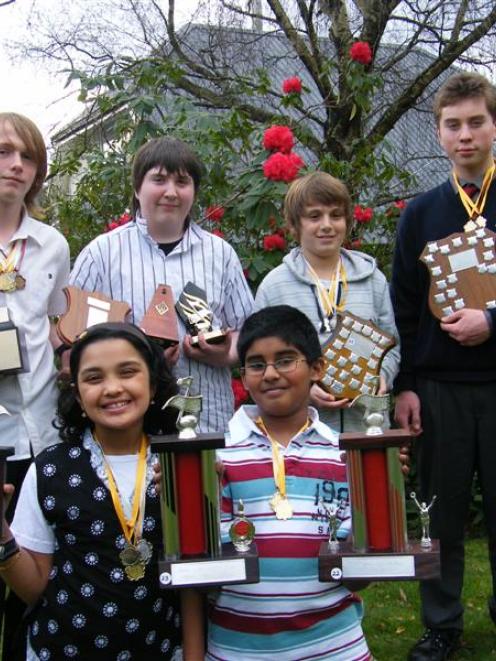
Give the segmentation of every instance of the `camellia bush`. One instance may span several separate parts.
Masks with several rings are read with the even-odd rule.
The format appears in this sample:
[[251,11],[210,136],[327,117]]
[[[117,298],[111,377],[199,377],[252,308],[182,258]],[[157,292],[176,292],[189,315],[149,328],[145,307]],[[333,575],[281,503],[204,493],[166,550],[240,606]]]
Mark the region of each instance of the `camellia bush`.
[[[388,271],[396,223],[404,201],[390,199],[387,192],[392,181],[408,181],[408,174],[394,170],[383,154],[378,156],[363,143],[356,149],[352,160],[339,160],[328,151],[318,160],[307,148],[305,139],[308,129],[300,123],[293,126],[287,119],[275,116],[272,125],[257,124],[237,107],[224,112],[211,113],[182,98],[171,98],[167,112],[157,112],[163,100],[154,72],[133,67],[133,74],[143,92],[137,96],[112,72],[91,77],[79,74],[83,96],[94,112],[106,117],[113,114],[113,127],[105,148],[91,146],[91,137],[87,132],[78,136],[59,152],[52,166],[51,181],[47,197],[49,216],[55,217],[70,244],[73,258],[96,234],[112,230],[131,219],[128,211],[132,192],[130,180],[132,157],[141,144],[154,137],[169,135],[185,140],[196,150],[205,165],[206,170],[194,213],[195,219],[205,228],[229,241],[237,251],[250,284],[255,288],[267,272],[279,264],[284,255],[293,244],[293,238],[287,232],[282,214],[283,199],[289,184],[298,176],[314,169],[322,169],[342,179],[347,184],[356,203],[354,210],[355,226],[348,247],[366,251],[376,256],[381,268]],[[381,78],[367,70],[372,58],[372,49],[367,42],[356,41],[349,48],[346,75],[354,92],[353,113],[368,110],[373,96],[381,89]],[[301,106],[305,88],[299,76],[293,75],[282,81],[281,91],[286,109]],[[77,175],[73,194],[69,195],[61,182]],[[368,181],[374,181],[374,190],[367,191],[363,185]]]

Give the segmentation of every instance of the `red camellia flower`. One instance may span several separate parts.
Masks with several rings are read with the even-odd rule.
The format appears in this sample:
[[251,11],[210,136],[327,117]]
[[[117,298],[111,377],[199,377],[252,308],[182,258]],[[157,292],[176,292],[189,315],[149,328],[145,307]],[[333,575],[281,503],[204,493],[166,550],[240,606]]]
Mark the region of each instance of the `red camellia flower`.
[[105,232],[111,231],[131,221],[133,217],[129,213],[125,212],[118,218],[110,222],[105,228]]
[[355,205],[354,210],[354,219],[359,223],[367,223],[371,221],[373,216],[373,209],[369,207],[362,207],[359,205]]
[[407,204],[405,200],[398,200],[393,203],[393,205],[394,207],[400,210],[403,210],[405,207],[406,209]]
[[286,79],[283,81],[282,86],[283,92],[286,94],[294,93],[299,94],[302,92],[302,84],[301,80],[298,76],[294,76]]
[[288,154],[291,150],[294,143],[294,137],[290,128],[286,126],[274,125],[265,130],[263,137],[263,147],[269,151],[278,151]]
[[264,236],[263,241],[263,247],[264,251],[269,252],[277,250],[285,250],[286,246],[286,242],[284,238],[278,233],[268,235]]
[[247,401],[249,397],[249,393],[245,388],[240,378],[232,378],[231,383],[232,390],[234,395],[234,406],[237,410],[241,405]]
[[224,239],[225,235],[221,230],[217,229],[213,229],[211,233],[216,236]]
[[224,216],[226,210],[222,206],[218,205],[214,205],[216,206],[211,206],[206,209],[205,217],[209,220],[216,222],[220,222]]
[[299,171],[304,165],[303,160],[294,152],[287,154],[276,152],[269,157],[263,164],[263,173],[266,178],[276,181],[284,181],[288,183],[292,181],[297,176]]
[[373,55],[369,42],[357,41],[350,47],[349,51],[349,55],[351,59],[364,65],[367,65],[371,63]]

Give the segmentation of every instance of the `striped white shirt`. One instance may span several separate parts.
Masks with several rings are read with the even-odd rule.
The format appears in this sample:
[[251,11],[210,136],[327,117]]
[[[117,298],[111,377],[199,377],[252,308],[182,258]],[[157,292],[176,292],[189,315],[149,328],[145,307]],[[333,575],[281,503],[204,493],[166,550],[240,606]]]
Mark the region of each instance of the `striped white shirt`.
[[340,457],[338,434],[319,421],[315,409],[308,410],[313,424],[292,439],[286,448],[280,448],[284,455],[287,495],[294,511],[289,520],[278,520],[268,503],[275,492],[272,464],[271,442],[252,421],[258,414],[257,407],[245,406],[238,410],[230,423],[226,449],[217,451],[224,467],[222,501],[223,541],[228,541],[227,535],[238,500],[243,499],[246,516],[255,524],[255,535],[260,561],[260,583],[228,586],[221,589],[210,612],[208,660],[215,661],[274,659],[276,653],[285,661],[328,659],[343,661],[363,661],[371,658],[360,624],[362,610],[360,600],[339,583],[321,583],[318,579],[318,551],[321,542],[328,538],[328,521],[321,502],[344,502],[337,513],[341,523],[338,532],[340,539],[348,535],[350,524],[346,467]]
[[[165,283],[171,287],[176,302],[189,280],[205,291],[207,300],[212,311],[214,328],[228,328],[239,330],[245,319],[253,311],[253,299],[236,253],[227,242],[190,222],[179,244],[166,256],[155,240],[148,234],[146,221],[138,217],[136,221],[99,236],[83,249],[76,261],[70,279],[72,284],[88,291],[98,291],[116,300],[126,301],[132,308],[131,321],[139,325],[158,286]],[[193,376],[195,389],[203,395],[203,407],[199,428],[201,432],[224,431],[233,412],[233,399],[230,368],[215,367],[186,358],[182,352],[175,368],[176,377]],[[183,323],[178,319],[180,343],[186,333]]]

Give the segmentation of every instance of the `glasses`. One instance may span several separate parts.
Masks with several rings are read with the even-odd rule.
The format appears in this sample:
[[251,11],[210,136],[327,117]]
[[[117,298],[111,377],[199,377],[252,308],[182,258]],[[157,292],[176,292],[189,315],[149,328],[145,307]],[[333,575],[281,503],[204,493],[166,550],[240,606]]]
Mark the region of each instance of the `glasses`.
[[305,358],[292,358],[288,357],[279,359],[274,362],[267,363],[263,362],[257,362],[248,364],[240,370],[243,375],[260,376],[264,376],[267,367],[271,366],[279,373],[289,373],[296,370],[300,362],[307,362]]

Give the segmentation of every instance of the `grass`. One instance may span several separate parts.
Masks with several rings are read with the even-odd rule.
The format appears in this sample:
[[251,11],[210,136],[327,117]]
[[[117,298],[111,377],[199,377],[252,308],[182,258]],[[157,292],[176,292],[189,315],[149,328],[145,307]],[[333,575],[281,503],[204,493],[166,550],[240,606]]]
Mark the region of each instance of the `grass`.
[[[419,605],[418,588],[416,582],[384,582],[372,584],[365,590],[360,593],[365,603],[364,631],[370,648],[377,661],[397,661],[406,659],[408,651],[422,633],[423,628],[419,615]],[[487,556],[487,540],[482,538],[467,540],[466,547],[466,563],[463,598],[465,609],[465,627],[461,649],[452,657],[457,661],[468,659],[472,661],[481,661],[496,659],[496,629],[489,616],[487,609],[487,598],[491,593],[491,582],[489,564]]]

